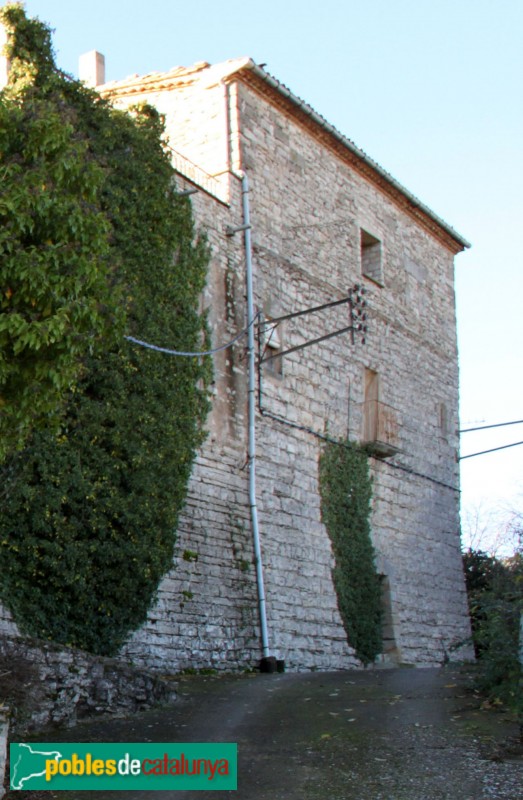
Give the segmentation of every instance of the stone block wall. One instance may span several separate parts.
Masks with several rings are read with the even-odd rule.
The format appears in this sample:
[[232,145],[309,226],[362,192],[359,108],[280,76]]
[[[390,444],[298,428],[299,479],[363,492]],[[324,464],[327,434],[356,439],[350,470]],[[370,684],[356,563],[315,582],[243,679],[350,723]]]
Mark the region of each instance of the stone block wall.
[[36,732],[45,728],[71,726],[83,719],[101,715],[124,716],[162,704],[175,702],[177,684],[150,672],[137,670],[118,660],[95,657],[79,650],[55,645],[42,641],[23,638],[1,637],[0,642],[0,660],[2,668],[2,682],[0,686],[0,700],[8,700],[10,707],[11,738]]
[[[222,120],[237,120],[238,141],[231,141],[229,166],[243,167],[249,174],[256,306],[270,318],[342,298],[355,282],[366,284],[369,306],[369,332],[365,346],[353,346],[347,334],[286,356],[281,371],[264,366],[260,371],[261,407],[256,419],[258,503],[271,650],[292,669],[346,668],[357,664],[343,631],[331,578],[333,561],[330,543],[321,520],[318,474],[322,435],[362,440],[366,368],[379,373],[380,399],[395,411],[399,452],[392,460],[371,460],[374,479],[373,534],[380,569],[387,577],[387,613],[396,659],[420,665],[442,662],[469,633],[459,546],[457,439],[458,388],[452,253],[294,121],[239,82],[222,95],[233,107],[223,108]],[[186,511],[180,527],[176,568],[162,585],[158,609],[125,650],[130,656],[160,665],[233,667],[254,665],[261,654],[247,492],[245,389],[247,381],[243,346],[215,356],[215,395],[207,439],[195,470]],[[205,301],[211,311],[214,345],[219,345],[245,324],[244,252],[241,235],[226,237],[224,228],[242,224],[239,181],[232,175],[228,208],[201,192],[193,198],[196,219],[207,232],[214,253]],[[347,325],[347,307],[343,306],[282,324],[278,331],[282,348],[292,347]],[[382,282],[367,280],[361,273],[361,229],[381,242]],[[185,563],[180,555],[185,547],[198,551],[198,562]],[[179,600],[186,586],[193,595],[188,603]],[[216,117],[216,95],[211,104]]]
[[[259,623],[248,495],[245,340],[241,340],[236,346],[213,355],[214,377],[211,413],[208,420],[208,437],[196,459],[186,504],[180,519],[173,569],[160,585],[157,602],[144,626],[131,637],[123,652],[133,663],[151,666],[159,671],[170,672],[186,669],[233,669],[252,668],[259,660]],[[191,199],[199,230],[206,235],[212,252],[211,266],[202,303],[208,310],[213,346],[217,347],[231,340],[246,325],[245,314],[242,236],[227,237],[226,226],[241,223],[241,199],[238,178],[231,181],[234,191],[228,206],[218,202],[209,194],[201,191]],[[181,190],[187,185],[180,179]]]
[[[379,400],[389,406],[396,422],[398,454],[387,461],[372,459],[374,483],[373,534],[379,566],[388,579],[397,657],[414,664],[436,663],[469,634],[466,601],[460,558],[458,471],[458,382],[452,254],[365,178],[342,161],[280,109],[272,108],[249,88],[240,87],[239,100],[244,161],[252,185],[251,210],[259,306],[277,305],[271,317],[342,298],[353,283],[362,283],[368,292],[368,331],[365,345],[352,345],[347,334],[285,356],[281,377],[263,369],[263,404],[266,410],[294,424],[336,437],[346,435],[357,441],[362,441],[366,369],[379,374]],[[322,527],[319,518],[317,479],[318,440],[266,418],[260,422],[261,482],[265,487],[282,480],[282,452],[288,452],[293,476],[288,504],[291,522],[305,550],[308,530],[299,514],[305,514],[312,532],[309,542],[321,552]],[[348,314],[343,306],[287,324],[283,331],[284,349],[343,326]],[[365,231],[381,243],[382,277],[379,283],[362,275],[361,231]],[[266,495],[268,540],[284,532],[275,510],[280,500]],[[327,568],[311,582],[323,599],[329,595],[329,573]],[[299,593],[288,589],[288,616],[299,604]],[[326,616],[314,620],[322,632]]]
[[[238,79],[226,83],[211,79],[201,88],[143,93],[165,113],[171,147],[203,165],[206,176],[192,202],[198,228],[206,232],[213,256],[203,304],[208,310],[214,348],[232,339],[246,324],[245,256],[242,233],[229,237],[225,229],[242,225],[240,168],[249,175],[256,308],[271,318],[341,299],[355,283],[366,286],[368,303],[368,334],[364,345],[345,334],[284,356],[281,364],[261,365],[258,384],[257,437],[257,492],[271,653],[286,660],[287,669],[347,669],[359,664],[346,640],[331,576],[334,556],[321,517],[317,466],[325,437],[363,440],[367,375],[377,375],[377,400],[387,406],[398,451],[388,459],[371,458],[374,487],[372,529],[379,570],[386,576],[387,649],[393,659],[423,666],[472,652],[457,645],[470,635],[459,545],[458,390],[453,261],[452,252],[309,126]],[[213,406],[208,422],[209,435],[197,458],[179,528],[173,569],[160,585],[157,601],[144,626],[131,637],[121,657],[166,673],[188,668],[232,669],[256,666],[261,655],[259,624],[248,493],[246,341],[214,356]],[[277,333],[284,350],[349,325],[346,305],[283,322]],[[380,263],[373,266],[374,281],[362,274],[362,230],[366,241],[379,242]]]

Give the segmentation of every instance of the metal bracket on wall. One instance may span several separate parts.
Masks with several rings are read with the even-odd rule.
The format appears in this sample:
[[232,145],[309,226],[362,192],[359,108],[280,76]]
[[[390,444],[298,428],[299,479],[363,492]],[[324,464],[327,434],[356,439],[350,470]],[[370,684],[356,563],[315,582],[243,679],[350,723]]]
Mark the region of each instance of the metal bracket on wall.
[[252,226],[249,224],[245,224],[240,226],[235,227],[229,226],[225,226],[225,235],[232,238],[236,233],[245,231],[250,230]]
[[175,194],[179,197],[184,197],[189,196],[195,194],[199,192],[199,189],[195,188],[189,188],[180,191]]
[[348,296],[340,300],[334,301],[267,320],[261,320],[258,324],[258,331],[259,341],[266,332],[267,328],[271,328],[271,334],[281,322],[317,312],[347,303],[349,304],[349,316],[350,324],[345,327],[276,353],[269,356],[265,354],[270,341],[270,335],[263,350],[260,345],[260,363],[265,363],[273,359],[281,357],[350,331],[352,344],[356,344],[356,335],[361,335],[361,344],[365,344],[365,336],[367,332],[366,319],[366,301],[363,297],[366,293],[365,287],[356,284],[348,292]]

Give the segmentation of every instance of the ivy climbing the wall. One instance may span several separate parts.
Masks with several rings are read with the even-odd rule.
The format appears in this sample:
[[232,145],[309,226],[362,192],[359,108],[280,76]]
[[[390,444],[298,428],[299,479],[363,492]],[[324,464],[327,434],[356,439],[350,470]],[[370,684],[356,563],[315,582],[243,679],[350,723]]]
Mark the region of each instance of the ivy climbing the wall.
[[[0,475],[0,601],[10,609],[21,631],[100,654],[113,654],[146,617],[161,579],[171,566],[177,522],[208,408],[209,359],[174,358],[135,346],[124,338],[124,333],[168,347],[194,351],[208,347],[205,317],[198,311],[209,257],[206,241],[195,237],[190,202],[176,195],[173,170],[162,143],[163,125],[156,111],[146,106],[131,113],[115,110],[91,91],[55,68],[47,26],[27,18],[19,6],[8,6],[1,12],[9,33],[11,84],[3,95],[2,163],[12,174],[1,201],[0,273],[10,290],[2,308],[4,339],[0,339],[6,410],[16,386],[39,401],[39,381],[46,378],[58,391],[41,406],[24,449],[5,458]],[[16,325],[16,314],[35,332],[22,343]],[[46,339],[43,326],[48,318],[55,332]],[[16,219],[19,208],[26,209],[27,222]]]
[[359,659],[366,665],[375,660],[382,647],[382,620],[381,579],[376,570],[374,549],[371,541],[369,517],[372,488],[367,455],[354,444],[347,442],[327,444],[320,458],[319,470],[322,518],[331,540],[335,562],[333,579],[338,601],[338,606],[349,644],[353,647]]
[[35,427],[56,424],[66,391],[81,373],[84,356],[106,337],[124,330],[118,288],[110,278],[113,268],[110,252],[110,224],[101,207],[105,168],[91,153],[88,140],[78,132],[76,107],[64,98],[65,81],[54,71],[49,32],[37,22],[26,18],[22,9],[14,5],[0,9],[0,19],[9,34],[7,50],[11,65],[9,86],[0,95],[0,461],[9,453],[21,447]]

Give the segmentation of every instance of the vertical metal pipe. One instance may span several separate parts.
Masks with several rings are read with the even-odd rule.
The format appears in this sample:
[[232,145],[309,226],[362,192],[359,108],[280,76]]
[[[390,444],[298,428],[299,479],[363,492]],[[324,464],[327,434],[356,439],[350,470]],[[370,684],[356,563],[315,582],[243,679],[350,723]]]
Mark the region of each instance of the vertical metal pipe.
[[255,377],[256,373],[255,358],[255,339],[254,322],[255,318],[253,288],[252,249],[248,176],[244,172],[242,176],[242,200],[246,270],[247,311],[248,333],[248,456],[249,478],[249,499],[254,551],[263,657],[269,657],[269,646],[262,558],[260,543],[256,494],[256,447],[255,424],[255,394],[256,388]]

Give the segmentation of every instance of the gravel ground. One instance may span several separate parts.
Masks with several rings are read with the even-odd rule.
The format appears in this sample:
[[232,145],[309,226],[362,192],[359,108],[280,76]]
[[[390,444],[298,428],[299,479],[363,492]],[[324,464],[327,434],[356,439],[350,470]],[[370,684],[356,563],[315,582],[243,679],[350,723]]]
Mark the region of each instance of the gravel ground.
[[[102,720],[38,737],[40,741],[107,742],[163,742],[236,741],[239,748],[238,791],[167,792],[175,799],[216,800],[224,796],[245,800],[515,800],[523,798],[523,759],[517,723],[505,713],[485,706],[470,688],[470,672],[450,667],[440,669],[401,669],[354,672],[193,678],[180,681],[178,701],[172,707],[138,715],[128,720]],[[114,792],[56,792],[59,800],[114,800]],[[53,792],[11,792],[7,800],[51,800]],[[159,800],[157,791],[123,793],[131,800]]]

